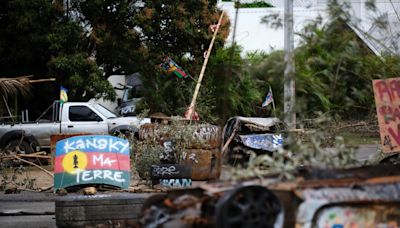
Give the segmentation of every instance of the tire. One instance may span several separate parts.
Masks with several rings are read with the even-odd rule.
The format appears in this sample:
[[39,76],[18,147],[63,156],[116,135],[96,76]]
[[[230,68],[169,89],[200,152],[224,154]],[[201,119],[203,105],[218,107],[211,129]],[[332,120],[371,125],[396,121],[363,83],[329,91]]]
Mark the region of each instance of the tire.
[[249,160],[250,154],[247,152],[251,150],[246,147],[241,145],[237,145],[233,144],[234,145],[231,145],[228,152],[228,156],[227,161],[229,165],[235,166],[239,166],[246,167]]
[[4,149],[5,154],[6,153],[15,155],[20,154],[28,154],[33,153],[33,150],[27,141],[18,139],[14,139],[14,140],[9,141],[6,145]]
[[278,197],[271,191],[264,187],[255,185],[256,186],[244,186],[238,187],[227,192],[217,201],[215,211],[215,216],[217,227],[226,228],[232,227],[243,228],[249,227],[256,228],[272,228],[277,227],[278,224],[282,224],[284,214],[282,205]]
[[90,196],[76,195],[70,195],[57,197],[55,203],[55,207],[56,223],[57,227],[85,227],[89,226],[96,227],[102,227],[103,224],[106,227],[135,227],[138,223],[140,213],[144,202],[151,194],[136,194],[122,193],[120,194],[102,194]]

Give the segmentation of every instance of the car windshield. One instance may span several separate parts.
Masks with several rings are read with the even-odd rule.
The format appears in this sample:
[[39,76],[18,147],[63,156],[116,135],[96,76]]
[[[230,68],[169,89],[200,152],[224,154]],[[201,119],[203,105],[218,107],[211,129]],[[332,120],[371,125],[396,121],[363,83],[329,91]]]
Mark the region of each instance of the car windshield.
[[93,103],[92,106],[94,108],[98,111],[108,119],[112,118],[116,118],[117,116],[117,115],[103,106],[99,104],[95,103]]

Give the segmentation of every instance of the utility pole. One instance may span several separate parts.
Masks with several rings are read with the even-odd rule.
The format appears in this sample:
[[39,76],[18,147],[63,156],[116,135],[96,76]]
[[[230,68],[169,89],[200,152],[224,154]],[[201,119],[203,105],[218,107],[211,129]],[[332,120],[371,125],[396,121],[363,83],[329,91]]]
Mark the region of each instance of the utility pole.
[[238,13],[240,6],[240,0],[236,0],[234,4],[235,8],[235,14],[234,25],[233,29],[232,44],[232,48],[234,48],[235,43],[236,31],[238,19]]
[[295,100],[295,81],[294,74],[295,70],[294,63],[294,45],[293,22],[293,0],[285,0],[284,5],[284,40],[285,56],[284,85],[284,112],[285,116],[284,121],[288,125],[289,129],[296,129],[296,123]]
[[69,0],[66,0],[66,12],[67,22],[69,19]]

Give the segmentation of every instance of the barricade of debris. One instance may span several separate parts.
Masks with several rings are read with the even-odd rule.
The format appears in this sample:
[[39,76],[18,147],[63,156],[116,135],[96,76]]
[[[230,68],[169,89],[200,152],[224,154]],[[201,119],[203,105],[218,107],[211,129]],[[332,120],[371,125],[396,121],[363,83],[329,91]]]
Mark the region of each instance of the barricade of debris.
[[296,178],[292,181],[281,181],[274,176],[230,182],[207,183],[198,188],[187,190],[172,191],[167,194],[156,195],[149,198],[144,204],[142,211],[141,223],[146,227],[203,227],[333,227],[347,227],[351,225],[358,227],[397,227],[400,223],[400,171],[397,166],[389,165],[378,165],[347,169],[337,169],[325,170],[309,168],[303,168],[295,173]]

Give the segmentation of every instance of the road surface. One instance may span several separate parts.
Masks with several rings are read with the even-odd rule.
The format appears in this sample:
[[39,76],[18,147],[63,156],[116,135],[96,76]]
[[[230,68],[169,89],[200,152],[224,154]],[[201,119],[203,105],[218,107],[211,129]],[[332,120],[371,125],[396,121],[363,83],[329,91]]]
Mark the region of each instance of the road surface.
[[356,158],[360,161],[365,161],[371,158],[379,156],[379,152],[378,150],[380,146],[381,145],[373,144],[362,144],[364,145],[359,145],[359,147],[356,151]]

